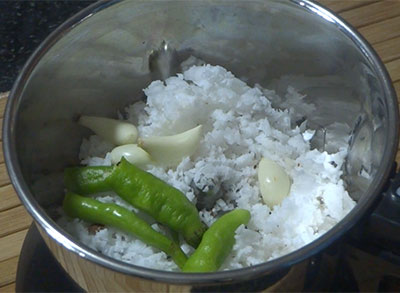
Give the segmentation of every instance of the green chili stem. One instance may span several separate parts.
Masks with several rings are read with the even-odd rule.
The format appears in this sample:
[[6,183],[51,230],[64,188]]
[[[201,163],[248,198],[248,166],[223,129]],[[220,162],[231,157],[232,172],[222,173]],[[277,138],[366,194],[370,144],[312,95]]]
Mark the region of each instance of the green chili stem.
[[71,191],[81,194],[90,194],[108,191],[112,191],[112,188],[109,181],[109,177],[113,171],[113,167],[109,166],[92,166],[90,167],[76,167],[66,168],[64,171],[64,183],[66,188]]

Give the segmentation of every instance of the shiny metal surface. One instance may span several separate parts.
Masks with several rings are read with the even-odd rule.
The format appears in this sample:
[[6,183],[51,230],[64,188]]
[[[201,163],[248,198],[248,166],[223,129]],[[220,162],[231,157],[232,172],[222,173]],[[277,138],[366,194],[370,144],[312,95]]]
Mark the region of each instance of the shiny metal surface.
[[[5,158],[10,177],[22,201],[37,223],[49,247],[63,266],[82,287],[88,290],[143,290],[164,291],[166,284],[175,290],[189,290],[192,286],[241,282],[261,277],[272,280],[271,288],[285,278],[285,272],[295,270],[311,256],[330,244],[356,223],[376,202],[394,159],[398,138],[398,113],[396,97],[385,69],[368,44],[346,24],[326,10],[310,1],[217,1],[122,1],[100,2],[88,8],[65,23],[41,45],[23,69],[11,92],[4,120],[4,144]],[[336,148],[336,143],[350,133],[349,152],[344,176],[351,196],[359,202],[352,212],[325,235],[299,250],[278,259],[249,268],[210,274],[186,274],[158,271],[125,264],[106,257],[75,241],[56,224],[45,210],[59,203],[63,195],[62,171],[65,166],[79,163],[77,155],[82,138],[88,133],[73,122],[78,113],[115,117],[117,111],[143,97],[142,90],[153,79],[169,74],[154,68],[154,57],[164,55],[173,56],[168,65],[173,73],[176,64],[193,55],[209,63],[222,65],[251,84],[257,83],[283,93],[290,84],[307,95],[305,101],[314,105],[316,110],[305,115],[311,126],[324,131],[324,143],[316,142],[314,146],[332,150]]]
[[253,275],[250,279],[241,279],[240,290],[237,284],[232,286],[236,281],[231,279],[225,282],[210,279],[206,282],[197,283],[193,282],[188,282],[179,274],[182,280],[179,280],[176,273],[169,273],[170,277],[165,279],[151,278],[147,279],[114,270],[110,270],[88,260],[80,255],[71,252],[58,244],[38,225],[37,226],[39,231],[50,250],[62,266],[76,282],[83,289],[90,292],[194,292],[198,291],[205,292],[213,292],[236,291],[279,291],[283,292],[298,291],[302,288],[306,277],[306,270],[311,261],[307,259],[283,270],[279,270],[269,274]]

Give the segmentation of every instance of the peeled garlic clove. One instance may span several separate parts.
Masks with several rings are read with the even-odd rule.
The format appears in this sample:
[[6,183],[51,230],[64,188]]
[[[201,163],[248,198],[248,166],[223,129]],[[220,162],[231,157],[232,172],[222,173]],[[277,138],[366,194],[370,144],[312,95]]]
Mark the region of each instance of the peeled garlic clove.
[[136,142],[138,136],[138,132],[136,127],[132,124],[124,121],[101,117],[87,116],[81,116],[78,122],[79,124],[88,128],[107,141],[116,145],[132,144]]
[[166,166],[177,166],[181,162],[184,157],[191,156],[195,151],[201,139],[202,131],[202,124],[194,128],[176,135],[168,136],[159,136],[144,138],[139,138],[139,146],[146,150],[150,155],[156,162]]
[[262,158],[259,164],[258,169],[258,177],[261,194],[263,198],[264,203],[268,205],[271,208],[276,205],[280,204],[285,197],[289,194],[291,183],[290,179],[288,175],[282,167],[273,161],[267,158]]
[[150,156],[146,151],[139,147],[135,144],[128,144],[126,145],[118,146],[111,151],[111,160],[112,164],[117,164],[121,159],[123,156],[129,162],[141,168],[145,168],[144,167],[152,162],[152,160]]

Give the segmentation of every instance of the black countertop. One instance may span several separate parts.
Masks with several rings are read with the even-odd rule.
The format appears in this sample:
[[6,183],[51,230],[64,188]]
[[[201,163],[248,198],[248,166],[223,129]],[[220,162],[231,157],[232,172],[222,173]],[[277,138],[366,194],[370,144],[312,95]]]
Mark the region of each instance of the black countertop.
[[0,92],[2,92],[10,90],[19,72],[29,57],[40,43],[56,28],[67,19],[79,11],[97,1],[91,0],[65,0],[67,1],[49,0],[21,1],[3,1],[0,1]]

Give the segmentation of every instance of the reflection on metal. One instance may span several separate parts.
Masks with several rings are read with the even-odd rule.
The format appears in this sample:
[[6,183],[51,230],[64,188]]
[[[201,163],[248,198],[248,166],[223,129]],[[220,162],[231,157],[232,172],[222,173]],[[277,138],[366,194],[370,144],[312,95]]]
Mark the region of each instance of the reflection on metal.
[[[122,1],[100,2],[69,21],[40,46],[23,70],[10,95],[4,119],[4,149],[6,164],[15,188],[24,204],[37,222],[48,246],[65,269],[86,291],[190,291],[194,283],[198,286],[237,283],[262,277],[269,281],[271,289],[286,282],[280,272],[287,270],[287,275],[296,270],[295,278],[302,281],[302,264],[309,262],[309,258],[349,229],[372,205],[388,175],[397,147],[398,114],[396,97],[383,65],[362,38],[329,12],[309,1],[239,1],[231,2],[217,1]],[[275,83],[277,93],[283,93],[289,84],[304,93],[306,101],[315,105],[315,111],[306,117],[309,123],[316,123],[321,137],[320,147],[328,151],[347,133],[353,133],[345,178],[353,197],[360,198],[359,203],[341,223],[310,244],[288,255],[250,268],[209,274],[185,274],[152,270],[126,264],[104,256],[75,241],[54,222],[42,207],[57,204],[60,199],[47,192],[46,184],[33,190],[32,185],[45,175],[60,172],[67,166],[77,164],[80,144],[83,137],[90,133],[76,125],[74,118],[79,114],[115,117],[118,110],[144,97],[142,91],[154,77],[163,78],[175,73],[175,62],[181,62],[191,55],[198,57],[208,63],[222,65],[252,85],[257,83],[263,86]],[[367,180],[359,174],[363,167],[373,175]],[[371,165],[356,163],[367,158],[372,158]],[[365,118],[362,124],[356,122],[361,114]],[[64,189],[60,181],[53,190]]]
[[325,10],[321,10],[317,8],[309,6],[308,8],[312,11],[324,18],[326,20],[332,23],[335,23],[335,21],[328,12],[327,14]]
[[161,44],[159,49],[155,50],[152,50],[149,56],[149,67],[153,80],[165,80],[169,77],[176,74],[179,69],[179,63],[176,50],[170,48],[167,42],[163,40]]

